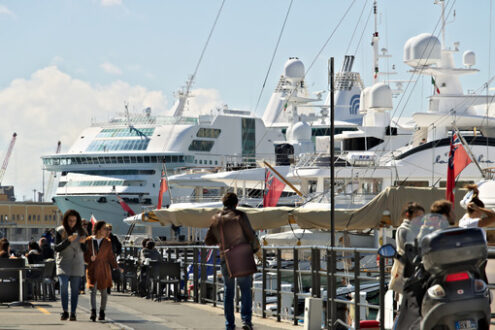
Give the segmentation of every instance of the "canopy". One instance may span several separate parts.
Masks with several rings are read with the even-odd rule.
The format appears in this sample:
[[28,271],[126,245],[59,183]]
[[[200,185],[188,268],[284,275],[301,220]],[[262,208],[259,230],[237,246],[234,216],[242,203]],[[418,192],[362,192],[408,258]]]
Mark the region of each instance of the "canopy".
[[[445,198],[445,189],[435,188],[395,187],[388,187],[366,205],[358,209],[351,210],[339,209],[335,210],[335,230],[361,230],[379,227],[382,221],[389,219],[392,226],[396,227],[400,225],[402,221],[401,213],[404,205],[408,202],[415,201],[424,207],[427,212],[434,201]],[[254,229],[261,230],[277,228],[288,224],[290,220],[298,224],[301,229],[330,229],[330,209],[322,207],[321,209],[313,208],[274,207],[264,208],[245,208],[239,207],[238,209],[246,212]],[[210,226],[212,216],[221,208],[210,207],[162,209],[143,213],[142,222],[158,222],[165,226],[172,224],[199,228],[206,228]],[[455,207],[456,219],[460,219],[465,211],[459,205],[460,198],[465,195],[465,190],[457,190]]]

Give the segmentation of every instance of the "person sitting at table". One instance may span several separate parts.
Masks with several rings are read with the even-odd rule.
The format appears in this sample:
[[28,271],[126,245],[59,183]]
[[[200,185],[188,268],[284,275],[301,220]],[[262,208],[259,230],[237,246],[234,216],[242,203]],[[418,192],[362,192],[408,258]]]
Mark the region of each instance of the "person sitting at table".
[[11,256],[10,248],[10,244],[8,240],[6,238],[2,238],[1,240],[0,238],[0,258],[10,258]]
[[140,259],[141,264],[145,264],[146,259],[150,259],[152,261],[157,261],[161,262],[162,261],[162,257],[159,252],[155,247],[155,243],[153,240],[149,240],[148,242],[147,240],[146,247],[142,250],[141,261]]
[[26,257],[27,259],[29,264],[42,264],[44,260],[41,254],[41,250],[37,242],[31,241],[28,245],[28,254],[27,252]]
[[39,241],[40,251],[41,249],[41,255],[44,261],[45,260],[50,259],[54,259],[55,256],[54,251],[50,245],[50,243],[45,239],[47,238],[42,237]]

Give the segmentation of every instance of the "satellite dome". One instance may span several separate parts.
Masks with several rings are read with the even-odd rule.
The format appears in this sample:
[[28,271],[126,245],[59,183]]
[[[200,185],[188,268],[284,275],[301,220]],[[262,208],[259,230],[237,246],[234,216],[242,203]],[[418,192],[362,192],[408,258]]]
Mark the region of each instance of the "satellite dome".
[[476,64],[476,56],[474,52],[469,50],[470,51],[465,51],[463,55],[463,64],[468,67],[470,67]]
[[367,100],[369,108],[379,110],[390,110],[393,108],[392,97],[392,93],[391,88],[387,85],[383,83],[375,83],[370,89],[368,93],[368,98]]
[[360,98],[359,113],[362,114],[366,113],[367,107],[368,109],[369,103],[368,98],[371,87],[365,87],[361,92]]
[[291,57],[286,63],[284,67],[284,75],[287,79],[292,80],[300,80],[304,78],[305,72],[305,68],[303,62],[296,57]]
[[297,140],[302,141],[311,140],[312,135],[312,131],[311,127],[308,123],[303,121],[304,122],[299,122],[294,125],[292,129],[292,140]]
[[414,67],[421,66],[428,66],[437,63],[441,60],[441,44],[437,37],[428,33],[424,33],[409,39],[405,44],[404,49],[404,62],[410,66]]

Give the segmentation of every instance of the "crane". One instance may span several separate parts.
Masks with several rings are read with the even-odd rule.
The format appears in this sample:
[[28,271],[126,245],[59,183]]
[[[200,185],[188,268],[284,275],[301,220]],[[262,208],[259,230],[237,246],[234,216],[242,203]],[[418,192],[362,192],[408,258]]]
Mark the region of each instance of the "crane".
[[11,140],[6,154],[4,159],[3,164],[0,170],[0,186],[7,168],[8,164],[13,148],[14,147],[17,135],[18,134],[14,132]]
[[[53,192],[53,187],[55,179],[56,179],[57,173],[58,172],[54,171],[50,173],[47,185],[45,190],[44,197],[45,202],[49,202],[51,198],[51,196]],[[61,141],[58,141],[56,151],[57,152],[54,153],[59,154],[61,150]]]

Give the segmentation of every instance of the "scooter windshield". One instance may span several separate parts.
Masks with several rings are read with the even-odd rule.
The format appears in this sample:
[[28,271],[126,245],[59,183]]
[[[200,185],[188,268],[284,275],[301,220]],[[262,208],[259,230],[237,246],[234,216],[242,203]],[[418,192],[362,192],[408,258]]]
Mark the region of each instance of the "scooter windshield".
[[423,237],[435,231],[444,229],[449,227],[449,223],[446,217],[441,214],[431,213],[420,217],[413,218],[410,222],[411,227],[412,231],[416,236],[416,238],[419,244]]

